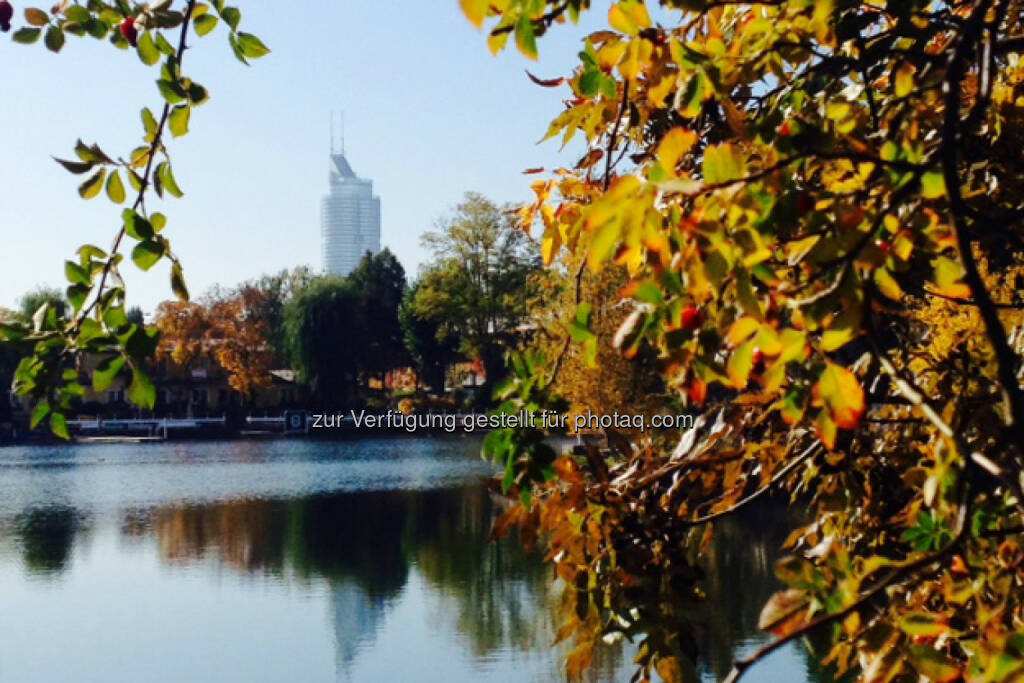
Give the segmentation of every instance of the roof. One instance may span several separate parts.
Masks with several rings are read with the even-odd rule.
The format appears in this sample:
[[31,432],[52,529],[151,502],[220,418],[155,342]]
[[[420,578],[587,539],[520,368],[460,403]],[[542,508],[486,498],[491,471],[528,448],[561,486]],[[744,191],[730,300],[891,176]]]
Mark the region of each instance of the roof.
[[356,175],[344,155],[340,153],[331,154],[331,173],[332,177],[351,178],[356,178]]

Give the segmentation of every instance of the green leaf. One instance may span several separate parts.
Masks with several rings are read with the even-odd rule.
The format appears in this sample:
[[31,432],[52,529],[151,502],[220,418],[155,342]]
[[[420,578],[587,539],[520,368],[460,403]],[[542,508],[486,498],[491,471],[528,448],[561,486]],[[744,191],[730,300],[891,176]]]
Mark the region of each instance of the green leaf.
[[164,79],[158,79],[157,84],[158,88],[165,101],[171,104],[176,104],[185,100],[187,95],[183,87],[175,81]]
[[149,108],[144,108],[141,112],[142,121],[146,135],[146,140],[151,143],[154,138],[158,127],[158,124],[153,114]]
[[946,189],[944,177],[941,172],[935,171],[922,174],[921,183],[923,196],[928,199],[933,199],[941,197],[946,194]]
[[65,43],[65,38],[63,30],[57,26],[50,26],[46,32],[44,42],[45,46],[52,52],[57,53],[61,50]]
[[54,157],[54,160],[65,168],[65,169],[74,174],[83,174],[89,172],[94,166],[94,164],[90,162],[78,162],[65,160]]
[[132,209],[125,209],[122,215],[124,228],[127,234],[136,239],[141,240],[146,240],[151,238],[154,234],[154,230],[151,224],[143,217]]
[[83,199],[91,199],[96,197],[102,189],[104,180],[106,175],[106,169],[101,169],[79,186],[78,191],[80,195]]
[[164,247],[162,243],[152,240],[146,240],[137,244],[132,252],[132,260],[142,271],[147,271],[160,260],[164,253]]
[[179,198],[183,196],[183,192],[178,185],[172,171],[170,164],[167,162],[162,162],[157,169],[157,173],[161,180],[164,189],[173,196]]
[[158,212],[153,214],[148,218],[156,234],[162,231],[166,225],[167,220],[165,215]]
[[73,284],[89,285],[91,282],[91,277],[86,269],[72,261],[65,261],[65,274],[68,281]]
[[106,358],[99,363],[93,372],[93,387],[94,391],[99,392],[105,391],[112,385],[120,371],[124,367],[126,360],[124,356],[120,355]]
[[68,20],[75,23],[84,24],[88,22],[92,19],[92,15],[86,7],[79,5],[69,5],[65,11],[65,15]]
[[156,32],[155,42],[158,50],[165,55],[171,57],[175,56],[176,52],[175,48],[169,43],[162,33]]
[[36,403],[31,414],[30,426],[34,430],[51,412],[51,408],[48,399],[43,399]]
[[127,396],[131,402],[145,409],[151,409],[155,406],[156,390],[154,385],[145,371],[140,368],[134,368],[133,371],[132,381],[127,391]]
[[110,200],[119,204],[124,202],[126,198],[126,194],[124,186],[120,178],[119,173],[115,170],[110,173],[106,185],[106,191]]
[[221,16],[231,28],[233,32],[238,30],[237,29],[241,19],[241,13],[236,7],[225,7],[219,12]]
[[141,61],[148,66],[156,64],[160,59],[160,52],[157,48],[150,31],[144,31],[139,37],[137,43],[137,53]]
[[233,33],[229,35],[228,43],[236,57],[242,64],[248,65],[249,63],[246,58],[239,45],[236,34]]
[[55,412],[50,414],[50,425],[52,433],[60,438],[66,440],[70,440],[70,436],[68,430],[65,415]]
[[23,44],[31,44],[37,42],[41,34],[41,29],[37,28],[30,28],[26,27],[18,30],[13,34],[12,38],[15,42]]
[[264,56],[271,51],[257,36],[242,32],[238,32],[237,36],[239,48],[246,57],[251,58],[258,58]]
[[187,135],[191,109],[189,105],[183,104],[173,108],[169,116],[169,127],[173,137],[179,137]]
[[528,58],[536,60],[538,58],[538,54],[535,35],[532,21],[528,13],[524,12],[520,17],[515,27],[515,38],[516,44],[521,53]]
[[217,25],[219,20],[211,14],[207,13],[195,18],[194,23],[194,27],[197,34],[202,37],[210,33]]
[[187,91],[188,98],[192,104],[197,106],[205,103],[209,98],[208,92],[204,86],[194,82],[189,84]]

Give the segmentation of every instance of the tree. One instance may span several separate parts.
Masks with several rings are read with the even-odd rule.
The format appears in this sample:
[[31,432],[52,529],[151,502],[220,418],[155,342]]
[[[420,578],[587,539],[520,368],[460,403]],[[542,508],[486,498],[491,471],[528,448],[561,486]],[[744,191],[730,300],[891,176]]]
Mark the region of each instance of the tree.
[[[813,522],[793,528],[777,573],[790,587],[767,602],[759,622],[777,638],[736,662],[727,680],[736,681],[776,648],[810,633],[832,640],[824,660],[865,680],[1018,680],[1024,673],[1020,604],[1024,596],[1024,490],[1018,476],[1024,461],[1024,333],[1018,282],[1024,271],[1024,199],[1020,189],[1024,31],[1020,3],[1008,0],[928,2],[666,2],[656,25],[642,0],[624,0],[608,10],[608,29],[588,36],[571,75],[534,82],[571,91],[546,137],[584,137],[588,151],[578,163],[534,184],[536,200],[519,213],[524,229],[542,226],[541,254],[548,264],[564,249],[579,262],[577,274],[615,263],[630,280],[620,296],[630,313],[611,341],[628,356],[650,348],[675,401],[702,412],[695,432],[657,431],[582,458],[556,458],[539,428],[493,432],[484,451],[505,464],[503,488],[523,501],[501,520],[498,531],[517,521],[528,539],[542,530],[573,609],[562,633],[575,633],[578,645],[566,664],[573,675],[585,669],[597,637],[611,630],[641,636],[640,677],[680,678],[694,652],[692,629],[680,608],[697,587],[692,555],[711,535],[715,521],[774,491],[784,492]],[[477,26],[491,20],[489,46],[498,52],[513,35],[519,51],[537,60],[537,36],[590,8],[581,0],[495,3],[462,0],[463,10]],[[549,405],[562,359],[529,354],[517,360],[515,379],[501,389],[508,410]],[[585,293],[574,297],[576,322],[587,327]]]
[[[171,288],[180,301],[188,301],[182,266],[165,232],[166,216],[146,209],[146,199],[150,195],[180,197],[184,195],[172,169],[168,140],[187,135],[193,109],[210,100],[207,89],[183,71],[190,27],[199,38],[208,34],[223,20],[233,54],[243,63],[270,53],[258,37],[239,30],[241,11],[219,1],[206,4],[195,1],[149,3],[91,0],[87,4],[59,2],[48,11],[31,7],[24,11],[24,25],[12,32],[13,41],[26,45],[42,41],[50,52],[60,53],[68,35],[108,41],[113,47],[131,52],[147,66],[161,65],[156,85],[162,100],[156,114],[149,107],[141,109],[142,145],[110,155],[97,144],[75,143],[73,159],[56,159],[70,173],[84,176],[77,193],[87,201],[104,193],[115,205],[130,204],[124,209],[109,251],[88,243],[79,248],[75,259],[65,262],[68,310],[51,309],[29,323],[17,322],[0,325],[0,341],[13,343],[29,355],[15,373],[14,390],[32,403],[32,427],[48,420],[53,432],[67,439],[65,412],[83,392],[76,365],[83,354],[97,354],[108,358],[92,375],[93,388],[101,392],[123,366],[129,368],[133,377],[126,394],[134,404],[152,409],[157,395],[144,366],[156,347],[155,331],[130,321],[126,315],[124,283],[119,268],[129,244],[131,261],[144,272],[165,258],[171,263]],[[4,31],[12,27],[5,20]]]
[[365,334],[366,342],[363,352],[361,365],[370,374],[383,376],[388,370],[408,365],[408,361],[398,312],[407,286],[404,268],[388,248],[374,255],[367,252],[358,265],[347,277],[360,294],[362,312],[361,316],[366,326]]
[[315,397],[328,409],[340,409],[351,404],[355,398],[365,343],[365,323],[362,318],[362,302],[359,291],[349,279],[328,277],[315,280],[286,305],[284,315],[285,338],[292,364]]
[[68,303],[61,291],[57,289],[43,286],[39,286],[23,295],[18,304],[19,313],[24,321],[30,321],[43,305],[47,305],[54,310],[58,317],[63,316],[66,311]]
[[442,322],[434,318],[425,318],[416,313],[416,299],[421,285],[418,280],[407,291],[399,308],[398,315],[403,333],[404,344],[416,367],[421,380],[429,386],[432,392],[439,395],[444,393],[447,369],[457,358],[458,345],[454,339],[446,335]]
[[413,307],[415,314],[422,319],[436,321],[441,327],[440,338],[457,339],[463,354],[482,360],[489,387],[504,374],[504,352],[515,345],[517,327],[523,323],[526,309],[528,275],[539,266],[539,260],[533,255],[528,234],[514,228],[510,214],[479,194],[468,193],[451,217],[439,221],[437,230],[424,235],[423,244],[433,252],[434,259],[421,273]]
[[266,328],[266,336],[272,350],[276,367],[287,365],[287,350],[285,345],[284,322],[284,308],[292,298],[312,281],[314,277],[308,266],[299,266],[290,270],[283,270],[274,274],[266,274],[254,280],[245,282],[238,286],[237,292],[245,301],[245,306],[249,314],[253,319],[262,321]]
[[267,296],[260,291],[245,287],[224,298],[211,299],[207,304],[207,317],[209,325],[206,335],[210,350],[218,365],[226,371],[229,386],[248,400],[256,389],[271,387],[272,377],[270,373],[274,366],[274,356],[268,324],[259,315],[266,308]]

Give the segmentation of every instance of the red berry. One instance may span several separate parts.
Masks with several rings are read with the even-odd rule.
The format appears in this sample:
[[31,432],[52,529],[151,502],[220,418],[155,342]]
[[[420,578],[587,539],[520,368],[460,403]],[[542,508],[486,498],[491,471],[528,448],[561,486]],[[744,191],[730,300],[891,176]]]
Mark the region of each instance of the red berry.
[[135,19],[131,17],[126,17],[120,26],[120,33],[131,46],[135,47],[137,44],[137,40],[138,32],[135,26]]
[[883,239],[876,239],[874,244],[877,248],[883,252],[887,253],[891,251],[891,244],[887,241]]
[[696,306],[689,306],[682,311],[681,318],[681,327],[685,330],[694,330],[698,329],[703,325],[704,319],[703,313]]
[[787,120],[779,127],[778,131],[779,135],[786,137],[790,136],[791,133],[789,121]]
[[10,24],[14,11],[12,6],[8,0],[2,0],[0,3],[0,30],[7,32],[10,28]]

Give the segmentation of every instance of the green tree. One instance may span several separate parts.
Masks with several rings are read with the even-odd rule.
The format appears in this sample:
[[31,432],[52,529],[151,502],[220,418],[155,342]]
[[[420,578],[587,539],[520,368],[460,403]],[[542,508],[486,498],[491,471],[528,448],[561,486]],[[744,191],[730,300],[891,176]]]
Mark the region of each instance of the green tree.
[[285,306],[284,315],[285,340],[293,366],[325,409],[339,409],[352,405],[357,396],[358,383],[366,340],[360,292],[349,279],[329,277],[314,280]]
[[389,370],[408,365],[408,356],[405,348],[402,329],[398,314],[407,286],[404,268],[390,250],[386,248],[375,255],[366,253],[348,278],[360,295],[362,312],[361,316],[366,326],[365,334],[366,344],[363,350],[361,365],[364,371],[372,375],[382,377]]
[[31,321],[33,317],[44,305],[48,305],[59,316],[63,316],[67,309],[68,303],[63,293],[54,287],[39,286],[23,295],[18,301],[18,312],[22,320]]
[[447,330],[439,319],[419,316],[416,311],[416,299],[421,286],[420,281],[416,281],[407,291],[400,306],[398,313],[406,349],[416,366],[420,379],[428,385],[433,393],[440,395],[444,393],[447,368],[458,359],[458,341],[447,334]]
[[439,221],[437,230],[424,235],[422,244],[433,252],[433,261],[422,270],[412,309],[419,318],[436,322],[440,328],[438,338],[458,340],[460,350],[468,356],[482,361],[487,377],[487,386],[491,386],[504,375],[504,352],[516,345],[517,329],[525,321],[528,276],[539,267],[539,260],[533,252],[528,234],[516,226],[508,210],[475,193],[467,193],[452,215]]
[[[86,201],[103,194],[115,205],[125,205],[109,251],[89,243],[79,248],[74,259],[65,262],[67,311],[50,308],[30,322],[16,322],[0,324],[0,341],[12,342],[28,356],[15,372],[14,390],[32,403],[32,427],[47,420],[54,433],[67,438],[65,414],[73,399],[83,394],[76,361],[83,352],[108,357],[92,374],[93,389],[103,392],[121,372],[132,374],[126,395],[137,405],[152,409],[157,394],[146,370],[146,361],[155,350],[157,332],[126,317],[124,281],[119,270],[127,252],[135,266],[146,272],[164,258],[171,263],[171,289],[180,300],[188,300],[182,265],[173,251],[165,229],[167,216],[147,210],[146,197],[180,197],[184,194],[173,171],[168,142],[188,133],[193,110],[210,100],[209,90],[183,70],[190,29],[199,38],[224,25],[234,56],[245,64],[270,52],[258,37],[240,30],[241,11],[218,0],[205,2],[165,0],[155,3],[91,0],[87,3],[58,2],[48,11],[29,6],[11,37],[19,44],[43,43],[50,52],[60,53],[68,36],[97,39],[130,53],[148,67],[159,67],[155,83],[160,98],[157,110],[141,109],[141,145],[110,154],[99,145],[76,141],[73,159],[56,159],[68,172],[83,177],[77,193]],[[13,14],[11,4],[5,3],[5,12]]]

